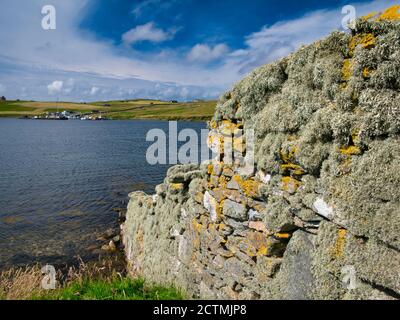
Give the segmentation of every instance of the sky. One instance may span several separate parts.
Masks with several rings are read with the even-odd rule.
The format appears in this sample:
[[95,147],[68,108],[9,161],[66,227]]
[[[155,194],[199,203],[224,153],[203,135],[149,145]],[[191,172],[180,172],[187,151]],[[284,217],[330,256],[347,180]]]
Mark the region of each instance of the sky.
[[[357,17],[400,3],[393,0],[361,0],[355,1],[333,0],[327,1],[311,0],[192,0],[3,0],[0,15],[0,94],[10,99],[53,101],[57,100],[78,102],[143,98],[186,101],[197,99],[215,99],[255,68],[283,57],[302,46],[313,42],[336,30],[343,30],[342,21],[345,16],[342,10],[345,5],[354,5]],[[55,7],[55,29],[43,30],[42,21],[47,15],[41,11],[46,4]]]

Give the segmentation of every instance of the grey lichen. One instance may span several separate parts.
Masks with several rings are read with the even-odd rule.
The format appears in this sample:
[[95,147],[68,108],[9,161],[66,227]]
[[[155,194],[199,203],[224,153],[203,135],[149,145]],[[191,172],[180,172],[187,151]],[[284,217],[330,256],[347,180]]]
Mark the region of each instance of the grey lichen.
[[126,222],[123,228],[125,249],[131,272],[159,282],[180,286],[195,297],[226,299],[398,299],[400,294],[399,280],[400,258],[400,17],[397,6],[380,15],[359,19],[351,33],[335,32],[328,37],[305,47],[277,62],[258,68],[220,97],[211,126],[214,136],[230,127],[237,131],[255,129],[255,169],[253,174],[241,175],[238,169],[222,162],[173,167],[169,170],[164,183],[156,188],[156,198],[135,192],[131,195]]

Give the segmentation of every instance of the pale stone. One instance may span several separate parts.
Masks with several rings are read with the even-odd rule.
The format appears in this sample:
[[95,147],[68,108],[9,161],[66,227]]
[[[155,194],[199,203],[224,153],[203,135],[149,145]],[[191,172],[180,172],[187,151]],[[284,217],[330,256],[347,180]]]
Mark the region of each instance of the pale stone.
[[261,216],[259,212],[255,210],[251,209],[250,209],[248,213],[249,217],[249,220],[252,221],[256,220],[261,218]]
[[235,179],[233,179],[229,181],[227,185],[227,188],[233,190],[239,190],[240,188],[239,184],[238,183]]
[[267,174],[265,173],[261,170],[257,172],[256,177],[258,180],[265,184],[268,184],[270,181],[272,177],[270,174]]
[[179,236],[181,235],[179,234],[181,234],[177,228],[173,227],[172,227],[170,231],[170,234],[171,238],[175,238]]
[[182,218],[186,218],[188,215],[187,211],[183,208],[181,208],[180,213]]
[[204,195],[203,202],[203,204],[206,210],[209,212],[211,221],[215,222],[216,221],[218,216],[217,213],[217,203],[216,201],[207,190]]
[[328,205],[322,198],[317,198],[314,203],[313,205],[316,212],[326,218],[331,220],[334,216],[334,212],[333,208]]
[[246,220],[247,218],[247,211],[245,205],[231,201],[232,200],[225,200],[224,203],[223,208],[223,212],[225,216],[227,216],[240,220]]
[[184,263],[184,264],[188,262],[190,258],[189,246],[188,239],[183,235],[179,235],[178,238],[179,238],[178,251],[178,257],[180,261]]
[[253,229],[257,231],[263,232],[267,232],[267,229],[264,223],[260,221],[250,221],[249,224],[249,228]]

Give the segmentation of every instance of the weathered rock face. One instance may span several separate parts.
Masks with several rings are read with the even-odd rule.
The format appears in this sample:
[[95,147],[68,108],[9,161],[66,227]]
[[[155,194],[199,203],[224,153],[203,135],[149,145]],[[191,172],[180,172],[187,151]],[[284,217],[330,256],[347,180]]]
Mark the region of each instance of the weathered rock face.
[[[217,159],[200,167],[189,165],[171,168],[163,184],[157,187],[155,197],[133,192],[128,208],[127,220],[123,226],[123,239],[130,271],[157,282],[177,285],[195,297],[238,299],[391,299],[400,298],[400,15],[397,6],[380,15],[361,18],[351,34],[338,33],[307,47],[278,62],[259,68],[238,84],[221,98],[214,118],[210,123],[210,146],[219,153]],[[252,129],[255,134],[255,170],[244,170],[239,161],[250,153],[242,133]],[[232,140],[232,151],[221,147],[226,139]]]

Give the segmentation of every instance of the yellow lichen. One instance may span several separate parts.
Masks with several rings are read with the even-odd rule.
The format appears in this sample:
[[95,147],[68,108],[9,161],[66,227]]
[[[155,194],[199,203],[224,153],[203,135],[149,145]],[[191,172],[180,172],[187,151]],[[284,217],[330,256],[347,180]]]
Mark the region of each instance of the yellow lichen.
[[339,149],[339,151],[341,154],[350,156],[353,155],[358,155],[362,153],[361,149],[359,147],[355,146],[347,146],[349,147],[344,147]]
[[[214,162],[208,165],[207,167],[207,171],[209,175],[218,175],[222,170],[224,164],[223,163],[223,162],[214,161]],[[217,174],[216,169],[220,172]]]
[[226,228],[225,224],[221,223],[217,225],[217,229],[220,231],[224,230]]
[[[293,174],[298,176],[303,175],[305,174],[305,170],[300,166],[292,162],[295,156],[298,151],[298,147],[295,145],[291,145],[289,149],[285,151],[281,150],[280,153],[281,160],[285,163],[281,165],[281,170],[283,171],[283,175],[288,176]],[[289,139],[294,139],[294,137],[289,137]]]
[[382,14],[378,16],[377,21],[388,20],[396,20],[400,19],[400,5],[395,5],[385,10]]
[[365,67],[363,70],[363,77],[365,78],[369,78],[370,76],[370,71],[368,67]]
[[219,187],[223,189],[226,189],[228,181],[228,180],[229,179],[224,176],[220,176],[219,180],[218,181]]
[[220,125],[219,128],[220,133],[221,133],[226,136],[229,136],[233,134],[239,127],[239,125],[228,120],[223,120]]
[[258,191],[260,184],[260,183],[252,179],[244,180],[243,180],[240,176],[236,175],[232,177],[238,184],[245,195],[250,198],[255,197],[258,195]]
[[282,180],[282,187],[281,185],[282,190],[291,193],[295,193],[301,185],[301,182],[293,178],[288,176],[289,177],[283,177]]
[[331,252],[332,257],[337,259],[343,257],[344,253],[346,236],[347,234],[347,230],[343,229],[339,229],[338,231],[338,235],[337,237],[334,245]]
[[225,200],[223,200],[218,204],[217,204],[216,208],[217,218],[219,219],[221,217],[223,209],[224,203]]
[[199,233],[201,233],[203,228],[203,225],[199,223],[196,219],[193,219],[192,223],[194,230],[198,232]]
[[377,12],[373,12],[371,13],[366,15],[362,17],[360,18],[364,20],[369,20],[377,17],[380,14]]
[[359,34],[352,37],[349,44],[349,53],[351,57],[352,57],[356,48],[359,44],[362,48],[367,49],[374,47],[376,43],[376,37],[371,33],[365,33],[363,34]]
[[281,168],[285,175],[286,174],[291,173],[295,175],[303,175],[305,174],[305,170],[300,166],[292,163],[289,163],[281,165]]
[[273,244],[264,234],[256,231],[249,233],[245,239],[244,237],[242,242],[241,240],[241,246],[240,244],[241,249],[245,252],[247,256],[252,257],[263,256],[268,255],[271,248]]
[[345,81],[349,81],[351,77],[352,73],[352,70],[351,59],[345,59],[343,64],[342,71],[342,79]]
[[268,248],[265,246],[261,246],[263,247],[259,248],[259,250],[258,250],[256,255],[259,256],[264,256],[268,254]]
[[285,151],[281,150],[280,153],[281,158],[285,163],[289,163],[294,157],[295,155],[298,151],[298,149],[296,145],[291,145],[287,151]]
[[274,234],[275,237],[281,239],[288,239],[292,236],[291,235],[290,233],[278,233]]
[[172,190],[183,190],[184,188],[184,184],[182,183],[171,183],[170,186]]

